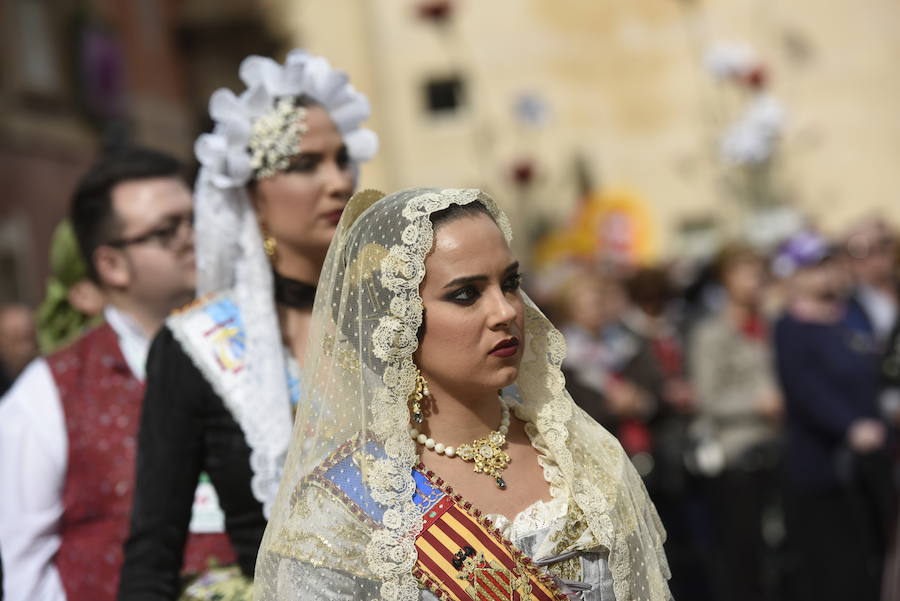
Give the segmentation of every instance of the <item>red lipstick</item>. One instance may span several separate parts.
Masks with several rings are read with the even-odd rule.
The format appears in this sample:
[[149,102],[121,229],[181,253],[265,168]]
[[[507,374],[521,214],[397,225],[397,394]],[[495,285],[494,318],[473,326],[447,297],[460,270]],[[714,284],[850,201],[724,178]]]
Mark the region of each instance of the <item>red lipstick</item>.
[[330,223],[337,225],[340,220],[341,216],[343,212],[343,209],[338,209],[324,214],[323,217]]
[[511,337],[503,340],[496,345],[489,354],[492,356],[503,358],[507,358],[515,355],[518,351],[520,343],[517,337]]

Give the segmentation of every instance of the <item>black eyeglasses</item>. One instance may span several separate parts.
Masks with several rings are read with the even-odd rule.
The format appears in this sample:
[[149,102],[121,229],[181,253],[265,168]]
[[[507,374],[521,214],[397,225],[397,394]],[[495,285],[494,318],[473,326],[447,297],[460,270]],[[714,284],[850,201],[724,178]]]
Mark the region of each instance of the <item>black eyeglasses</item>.
[[142,234],[128,238],[122,238],[111,240],[104,244],[116,248],[124,248],[128,246],[148,243],[153,242],[165,248],[171,248],[181,232],[183,226],[193,227],[193,222],[194,216],[192,211],[187,213],[173,216],[168,219],[166,224]]

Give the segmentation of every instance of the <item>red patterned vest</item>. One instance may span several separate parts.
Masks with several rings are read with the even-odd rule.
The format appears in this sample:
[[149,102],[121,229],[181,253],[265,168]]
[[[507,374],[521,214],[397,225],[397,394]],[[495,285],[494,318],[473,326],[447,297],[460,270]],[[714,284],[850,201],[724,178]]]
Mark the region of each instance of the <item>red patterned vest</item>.
[[[129,531],[135,472],[137,434],[145,386],[131,372],[121,352],[114,330],[106,323],[87,333],[71,345],[48,357],[47,361],[58,389],[64,413],[68,440],[67,470],[62,491],[63,513],[60,526],[61,544],[55,560],[68,601],[115,601],[123,557],[123,546]],[[236,558],[225,534],[206,534],[190,536],[183,570],[197,573],[207,566],[207,558],[214,558],[220,563],[231,563]]]

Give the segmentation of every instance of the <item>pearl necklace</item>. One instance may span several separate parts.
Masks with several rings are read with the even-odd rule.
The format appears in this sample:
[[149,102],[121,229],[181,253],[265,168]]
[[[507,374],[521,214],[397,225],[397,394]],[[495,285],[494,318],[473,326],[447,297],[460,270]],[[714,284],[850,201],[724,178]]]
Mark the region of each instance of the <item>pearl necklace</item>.
[[510,411],[506,402],[502,397],[498,397],[500,402],[502,415],[500,426],[486,436],[467,444],[460,445],[456,448],[436,441],[419,432],[417,428],[412,428],[408,431],[412,439],[416,441],[427,449],[450,458],[456,457],[475,463],[474,473],[484,473],[494,478],[498,488],[506,489],[506,484],[501,472],[508,466],[511,457],[502,449],[505,445],[510,423]]

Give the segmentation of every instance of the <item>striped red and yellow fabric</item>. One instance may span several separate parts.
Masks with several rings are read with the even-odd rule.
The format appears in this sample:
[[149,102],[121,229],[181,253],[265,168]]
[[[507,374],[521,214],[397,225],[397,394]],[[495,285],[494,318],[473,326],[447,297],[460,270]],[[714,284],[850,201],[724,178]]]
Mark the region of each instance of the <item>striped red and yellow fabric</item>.
[[422,585],[442,600],[461,601],[560,601],[568,599],[558,588],[554,580],[500,534],[480,512],[457,495],[430,471],[424,474],[433,486],[443,491],[443,496],[423,514],[423,528],[416,541],[418,558],[414,573]]

